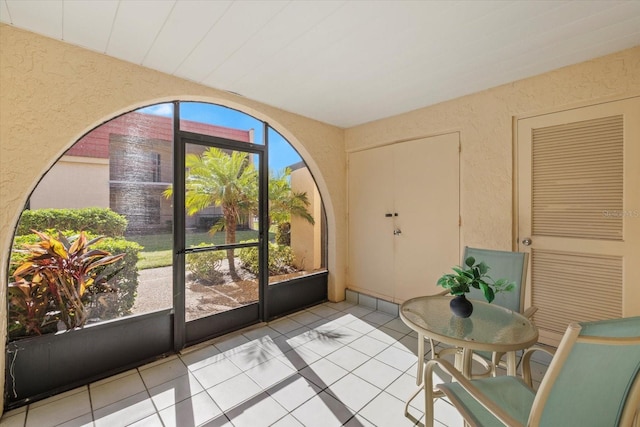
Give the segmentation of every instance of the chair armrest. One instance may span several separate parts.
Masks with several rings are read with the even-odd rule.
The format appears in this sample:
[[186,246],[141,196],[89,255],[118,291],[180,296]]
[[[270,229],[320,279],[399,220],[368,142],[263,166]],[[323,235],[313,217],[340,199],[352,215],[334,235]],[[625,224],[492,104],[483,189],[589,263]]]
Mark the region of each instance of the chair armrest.
[[[436,365],[448,374],[465,389],[468,393],[497,418],[506,426],[515,427],[523,427],[521,423],[516,420],[505,411],[499,407],[490,399],[485,396],[478,388],[473,385],[473,381],[469,380],[450,363],[445,360],[439,359],[433,359],[427,362],[425,372],[424,383],[427,407],[425,408],[429,413],[431,419],[433,415],[433,400],[434,396],[433,383],[433,371]],[[425,413],[425,427],[428,421],[428,415]]]
[[552,348],[537,346],[533,346],[524,351],[521,362],[522,366],[522,377],[524,382],[531,387],[533,387],[532,382],[530,362],[532,356],[536,351],[540,351],[549,355],[553,357],[555,355],[556,349]]
[[524,316],[529,319],[532,318],[532,317],[538,309],[536,306],[532,306],[528,308],[521,314]]

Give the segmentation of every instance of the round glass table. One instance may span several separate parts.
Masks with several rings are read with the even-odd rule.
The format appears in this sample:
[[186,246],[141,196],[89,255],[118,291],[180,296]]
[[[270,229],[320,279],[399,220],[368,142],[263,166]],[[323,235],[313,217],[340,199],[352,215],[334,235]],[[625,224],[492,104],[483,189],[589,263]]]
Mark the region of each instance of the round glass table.
[[[450,311],[449,303],[452,297],[439,295],[418,297],[405,301],[400,307],[400,317],[407,326],[418,333],[418,360],[424,362],[424,338],[427,337],[456,347],[460,350],[456,354],[455,366],[467,377],[471,375],[471,358],[473,350],[507,353],[508,361],[508,375],[515,375],[515,351],[527,348],[536,343],[538,338],[538,330],[532,322],[521,314],[494,304],[473,300],[473,314],[468,318],[459,318]],[[418,371],[417,384],[421,383],[424,363],[418,363]]]

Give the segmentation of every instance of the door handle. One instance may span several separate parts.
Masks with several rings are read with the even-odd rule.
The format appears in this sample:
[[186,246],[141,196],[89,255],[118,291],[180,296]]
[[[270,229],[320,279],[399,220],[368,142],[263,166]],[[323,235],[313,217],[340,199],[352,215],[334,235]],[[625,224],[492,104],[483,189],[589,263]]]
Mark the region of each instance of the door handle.
[[531,238],[527,237],[522,240],[522,244],[526,246],[530,246],[532,242]]

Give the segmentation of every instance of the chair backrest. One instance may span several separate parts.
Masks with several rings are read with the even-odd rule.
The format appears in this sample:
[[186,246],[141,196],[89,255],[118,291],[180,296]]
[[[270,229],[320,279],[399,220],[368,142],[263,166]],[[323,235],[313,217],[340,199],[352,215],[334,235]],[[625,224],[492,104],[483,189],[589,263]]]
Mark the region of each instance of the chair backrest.
[[[507,279],[515,283],[516,287],[513,291],[497,293],[494,303],[517,312],[523,313],[524,307],[524,303],[528,262],[528,253],[502,251],[465,247],[462,263],[470,256],[474,257],[477,262],[484,261],[489,267],[488,275],[494,280]],[[468,296],[471,298],[485,301],[484,296],[480,290],[472,289]]]
[[635,317],[569,325],[535,398],[529,420],[529,425],[568,426],[631,426],[635,415],[640,409],[640,317]]

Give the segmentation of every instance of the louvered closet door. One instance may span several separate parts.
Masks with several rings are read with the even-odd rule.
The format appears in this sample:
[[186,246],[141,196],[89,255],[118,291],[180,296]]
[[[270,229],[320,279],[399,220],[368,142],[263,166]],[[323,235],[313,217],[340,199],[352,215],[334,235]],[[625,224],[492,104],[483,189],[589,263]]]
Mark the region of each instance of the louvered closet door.
[[[640,197],[640,97],[518,120],[517,132],[518,206],[518,250],[530,252],[529,290],[528,301],[539,308],[533,319],[539,328],[542,342],[557,345],[568,324],[577,321],[586,321],[640,315]],[[531,240],[530,246],[523,243],[525,239]]]

